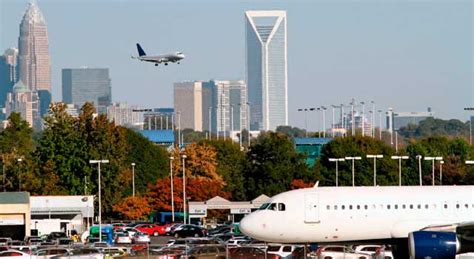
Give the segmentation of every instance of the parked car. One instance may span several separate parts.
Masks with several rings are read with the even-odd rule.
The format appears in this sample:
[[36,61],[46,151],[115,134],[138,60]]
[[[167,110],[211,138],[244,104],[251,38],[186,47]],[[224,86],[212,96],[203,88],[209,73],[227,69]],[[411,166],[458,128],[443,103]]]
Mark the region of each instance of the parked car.
[[350,249],[349,247],[338,245],[330,245],[326,246],[320,246],[316,252],[316,258],[321,259],[325,259],[329,258],[334,259],[370,259],[370,256],[366,254],[362,253],[355,253],[354,250]]
[[165,232],[166,230],[166,235],[173,235],[174,230],[178,228],[184,224],[181,223],[172,223],[174,224],[170,224],[167,228],[166,226]]
[[116,244],[130,244],[132,243],[132,239],[130,237],[127,233],[117,233],[114,240]]
[[244,236],[234,236],[234,237],[226,241],[226,245],[231,246],[236,246],[249,243],[252,240],[248,237]]
[[105,257],[104,256],[98,249],[85,247],[86,248],[79,248],[71,250],[64,254],[51,257],[53,259],[68,259],[72,258],[77,259],[102,259]]
[[186,251],[183,251],[180,258],[187,259],[204,259],[209,258],[209,259],[213,258],[224,259],[226,258],[226,249],[224,246],[208,245],[202,245],[198,246],[192,247]]
[[129,238],[133,238],[133,236],[137,231],[136,229],[129,227],[127,227],[123,229],[125,233],[126,233],[131,237]]
[[172,247],[166,247],[158,249],[154,249],[150,251],[150,254],[153,255],[154,258],[172,259],[179,258],[182,253],[186,248],[186,246],[174,246]]
[[208,230],[208,234],[212,236],[213,235],[228,233],[231,233],[232,229],[232,226],[230,225],[220,225],[212,229],[210,229]]
[[48,234],[46,241],[51,242],[55,241],[61,238],[67,238],[67,237],[66,233],[62,232],[50,232],[52,233]]
[[39,259],[43,259],[52,258],[53,256],[60,255],[68,254],[69,250],[65,248],[55,247],[53,248],[48,248],[40,249],[33,253],[32,259],[33,258]]
[[133,243],[137,244],[138,243],[150,243],[150,236],[146,233],[140,232],[136,232],[132,239]]
[[269,254],[273,254],[277,255],[282,258],[285,258],[290,256],[297,248],[302,247],[301,245],[297,245],[281,244],[269,244],[267,248],[267,253]]
[[111,224],[113,226],[113,230],[116,231],[120,229],[122,229],[126,227],[127,225],[124,223],[115,223]]
[[259,248],[247,246],[242,246],[244,247],[238,247],[230,248],[229,251],[229,258],[234,259],[246,259],[250,258],[255,259],[277,259],[278,257],[277,255],[271,254],[267,254],[266,256],[265,250]]
[[4,246],[8,244],[8,243],[12,241],[12,239],[8,237],[0,237],[0,246]]
[[28,253],[17,250],[11,249],[8,250],[0,252],[0,258],[3,259],[7,259],[13,257],[16,259],[30,259],[31,256]]
[[161,225],[151,224],[141,224],[134,227],[137,230],[141,232],[148,233],[148,235],[153,236],[165,235],[166,233],[166,225],[160,226]]
[[182,237],[202,237],[206,236],[206,230],[199,226],[195,225],[184,225],[178,228],[173,231],[173,236],[177,238]]

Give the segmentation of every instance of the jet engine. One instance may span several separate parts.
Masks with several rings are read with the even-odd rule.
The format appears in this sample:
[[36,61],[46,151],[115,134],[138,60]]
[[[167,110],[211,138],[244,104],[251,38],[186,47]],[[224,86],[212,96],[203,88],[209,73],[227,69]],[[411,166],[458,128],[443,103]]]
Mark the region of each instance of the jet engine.
[[410,233],[409,238],[409,247],[410,259],[454,259],[457,253],[459,253],[461,249],[461,245],[457,237],[457,234],[453,232],[422,231],[421,231],[418,231]]

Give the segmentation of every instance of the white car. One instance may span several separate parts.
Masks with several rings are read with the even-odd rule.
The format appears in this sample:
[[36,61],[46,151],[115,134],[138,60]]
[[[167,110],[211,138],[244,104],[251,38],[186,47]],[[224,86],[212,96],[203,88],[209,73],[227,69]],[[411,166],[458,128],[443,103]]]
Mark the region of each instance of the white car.
[[96,248],[79,248],[68,251],[66,254],[50,257],[53,259],[73,259],[71,258],[78,259],[103,259],[104,255]]
[[356,253],[351,249],[345,246],[337,245],[330,245],[326,246],[323,246],[319,247],[316,253],[316,258],[319,259],[370,259],[371,256],[366,254],[360,253]]
[[118,244],[130,244],[132,243],[132,239],[128,234],[124,233],[118,233],[115,238],[115,243]]
[[301,245],[278,244],[269,244],[267,248],[267,253],[270,254],[274,254],[279,256],[279,258],[285,258],[291,256],[292,254],[297,248],[302,247]]
[[54,257],[55,256],[68,254],[69,250],[70,249],[62,248],[57,247],[59,248],[48,248],[37,250],[31,257],[31,258],[40,259],[45,259]]
[[137,232],[133,237],[133,243],[150,243],[150,236],[146,233],[141,232]]
[[227,246],[237,246],[251,242],[249,241],[251,240],[247,237],[235,237],[230,239],[225,242]]
[[138,230],[134,229],[135,228],[126,227],[125,229],[124,227],[124,232],[128,234],[131,237],[129,238],[133,238],[133,237]]

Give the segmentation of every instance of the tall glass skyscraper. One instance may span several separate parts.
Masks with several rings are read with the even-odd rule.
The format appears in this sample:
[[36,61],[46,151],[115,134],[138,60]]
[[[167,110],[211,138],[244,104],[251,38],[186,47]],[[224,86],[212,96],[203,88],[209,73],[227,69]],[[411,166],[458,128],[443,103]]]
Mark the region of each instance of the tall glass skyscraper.
[[14,84],[18,81],[18,72],[17,67],[18,53],[18,49],[14,48],[10,48],[5,50],[4,54],[0,57],[0,107],[5,107],[5,104],[7,93],[11,92]]
[[248,89],[248,99],[250,107],[250,130],[275,130],[279,125],[288,125],[288,94],[287,51],[287,26],[286,11],[248,11],[245,13],[246,23],[246,78]]
[[105,68],[77,68],[75,69],[62,69],[62,98],[64,103],[71,104],[81,107],[86,102],[93,102],[99,113],[107,113],[106,107],[111,104],[111,80],[109,76],[109,69]]

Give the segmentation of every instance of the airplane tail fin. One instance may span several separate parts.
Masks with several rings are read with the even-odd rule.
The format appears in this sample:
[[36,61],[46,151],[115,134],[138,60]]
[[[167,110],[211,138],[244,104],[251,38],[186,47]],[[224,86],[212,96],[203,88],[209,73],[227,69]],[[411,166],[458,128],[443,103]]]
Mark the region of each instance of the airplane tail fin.
[[138,42],[137,44],[136,44],[139,56],[146,56],[146,54]]

